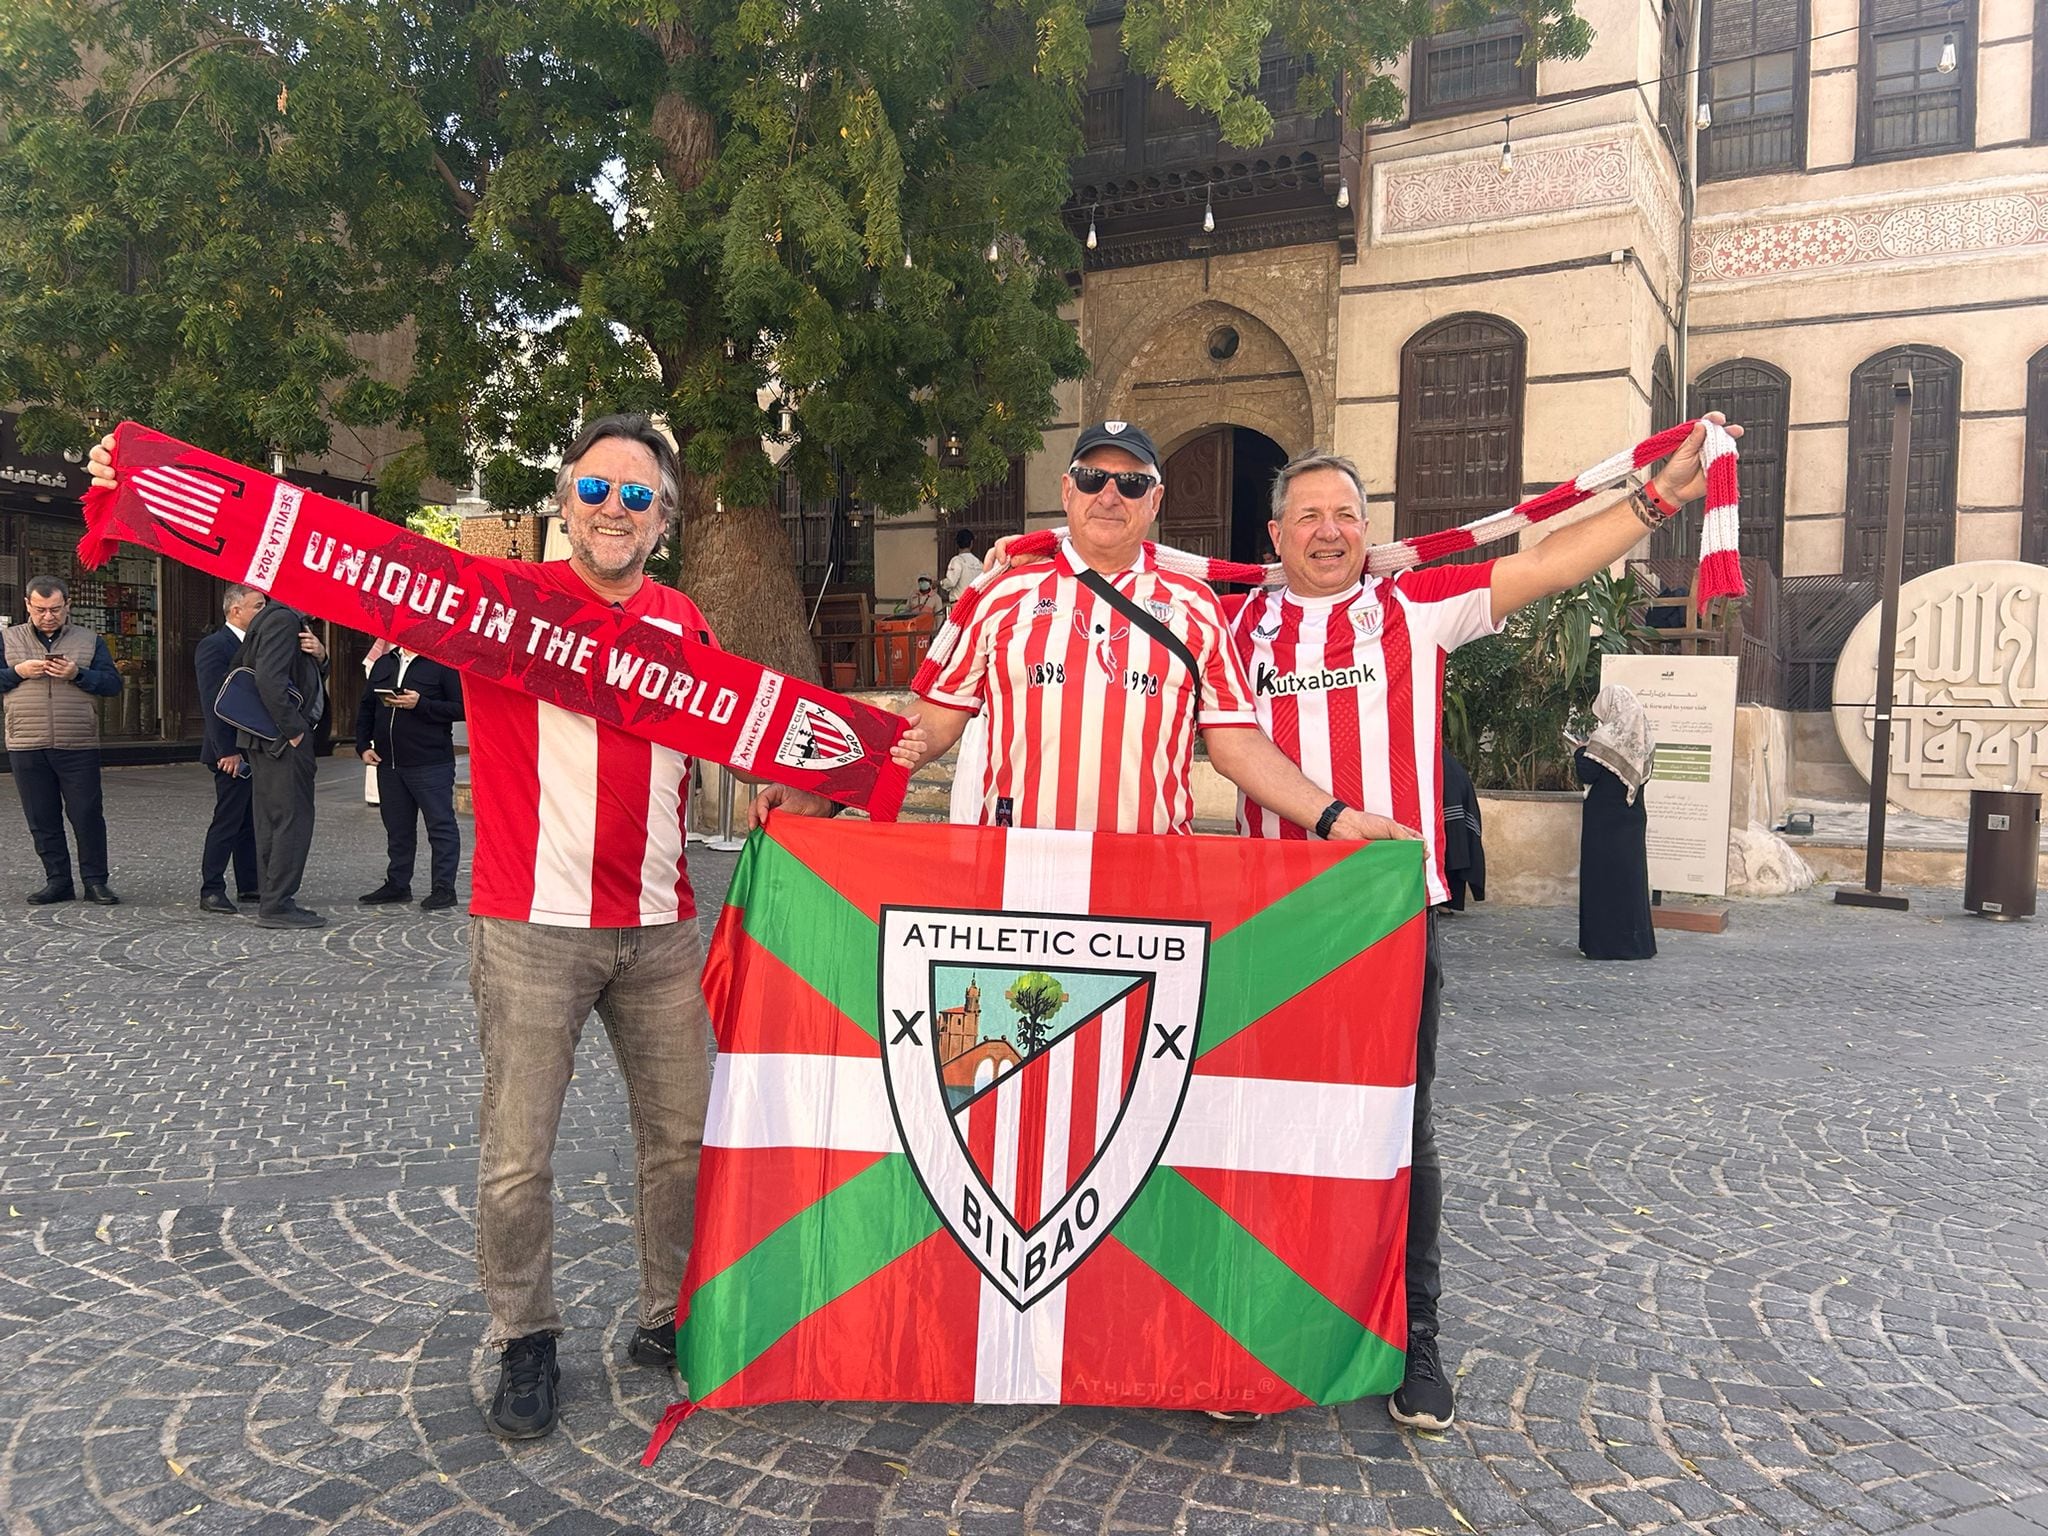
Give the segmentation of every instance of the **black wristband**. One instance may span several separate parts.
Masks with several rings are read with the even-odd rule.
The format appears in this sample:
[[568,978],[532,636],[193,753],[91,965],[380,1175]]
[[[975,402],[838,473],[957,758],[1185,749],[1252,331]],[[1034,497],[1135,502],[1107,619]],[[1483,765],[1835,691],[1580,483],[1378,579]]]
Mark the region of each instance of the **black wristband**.
[[1341,800],[1336,800],[1326,807],[1318,819],[1313,830],[1316,837],[1327,840],[1330,836],[1337,820],[1349,807]]

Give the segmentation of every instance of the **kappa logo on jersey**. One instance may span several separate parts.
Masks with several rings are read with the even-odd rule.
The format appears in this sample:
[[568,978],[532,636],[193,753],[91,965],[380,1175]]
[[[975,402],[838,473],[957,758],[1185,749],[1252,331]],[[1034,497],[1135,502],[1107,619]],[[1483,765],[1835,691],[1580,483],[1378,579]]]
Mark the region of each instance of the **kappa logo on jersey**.
[[1053,615],[1058,610],[1058,601],[1054,598],[1040,598],[1033,604],[1032,613],[1034,617],[1043,617]]
[[1351,617],[1354,628],[1360,638],[1369,641],[1378,637],[1383,627],[1384,616],[1382,607],[1376,603],[1358,606],[1352,610]]
[[1113,626],[1109,619],[1095,618],[1077,608],[1073,616],[1076,632],[1089,644],[1091,653],[1104,675],[1114,680],[1122,679],[1127,668],[1129,625]]
[[858,736],[849,722],[824,706],[808,700],[798,700],[791,720],[775,753],[775,761],[788,767],[819,770],[837,768],[859,760],[865,753]]
[[1025,1310],[1061,1284],[1115,1226],[1165,1150],[1185,1096],[1196,1050],[1209,940],[1207,924],[1147,919],[885,906],[882,910],[879,991],[886,1085],[900,1139],[926,1196],[957,1242],[1014,1308]]

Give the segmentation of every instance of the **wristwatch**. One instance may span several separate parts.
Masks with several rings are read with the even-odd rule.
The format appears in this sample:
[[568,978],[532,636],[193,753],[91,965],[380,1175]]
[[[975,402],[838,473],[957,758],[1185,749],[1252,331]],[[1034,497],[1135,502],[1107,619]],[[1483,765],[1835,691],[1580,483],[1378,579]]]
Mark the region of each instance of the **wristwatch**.
[[1327,840],[1340,816],[1349,808],[1343,800],[1335,800],[1326,807],[1315,824],[1314,833],[1316,837]]

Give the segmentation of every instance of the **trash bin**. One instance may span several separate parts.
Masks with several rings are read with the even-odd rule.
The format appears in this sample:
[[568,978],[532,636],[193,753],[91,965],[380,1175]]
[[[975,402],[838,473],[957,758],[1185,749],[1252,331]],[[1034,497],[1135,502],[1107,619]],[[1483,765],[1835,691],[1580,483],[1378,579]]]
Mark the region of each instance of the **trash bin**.
[[2039,792],[1971,790],[1963,904],[1967,910],[1999,920],[2033,916],[2036,909],[2041,799]]

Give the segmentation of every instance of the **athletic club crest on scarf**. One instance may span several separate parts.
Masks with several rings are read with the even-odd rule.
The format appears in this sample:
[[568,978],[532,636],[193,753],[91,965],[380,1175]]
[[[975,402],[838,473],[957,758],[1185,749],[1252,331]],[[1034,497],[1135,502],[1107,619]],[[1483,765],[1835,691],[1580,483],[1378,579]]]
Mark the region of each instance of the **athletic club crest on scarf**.
[[1165,1150],[1189,1084],[1207,955],[1206,924],[1145,919],[890,907],[881,914],[881,982],[885,1077],[895,1123],[917,1178],[955,1240],[1012,1307],[1027,1309],[1064,1280],[1116,1224]]

